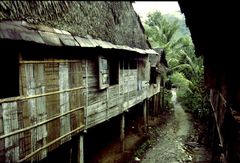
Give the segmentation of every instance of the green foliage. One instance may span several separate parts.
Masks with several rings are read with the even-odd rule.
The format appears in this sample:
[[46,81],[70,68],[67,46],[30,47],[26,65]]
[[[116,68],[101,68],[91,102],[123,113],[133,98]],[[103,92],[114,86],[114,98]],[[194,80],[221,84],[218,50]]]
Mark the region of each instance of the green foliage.
[[[191,38],[190,33],[187,27],[186,28],[184,17],[179,18],[172,16],[167,15],[163,15],[159,12],[154,12],[149,15],[144,25],[148,39],[153,48],[163,48],[166,54],[166,58],[169,65],[169,69],[167,73],[169,81],[174,84],[177,88],[177,93],[178,101],[182,103],[183,107],[187,109],[190,112],[194,113],[197,117],[201,118],[208,114],[208,95],[204,87],[203,78],[203,63],[202,58],[196,58],[195,54],[194,45]],[[171,95],[167,94],[165,99],[170,101],[170,96]]]
[[177,30],[179,28],[178,23],[178,21],[176,20],[171,23],[170,23],[164,18],[160,12],[155,12],[149,15],[148,14],[148,18],[144,25],[145,30],[146,28],[146,33],[152,46],[155,48],[156,47],[166,48],[168,45],[168,44],[172,39],[174,34]]
[[178,87],[182,94],[186,93],[187,91],[191,93],[192,93],[192,89],[191,91],[190,86],[191,84],[193,87],[193,83],[185,77],[183,73],[176,71],[173,73],[174,74],[170,76],[170,81],[171,79],[172,83]]

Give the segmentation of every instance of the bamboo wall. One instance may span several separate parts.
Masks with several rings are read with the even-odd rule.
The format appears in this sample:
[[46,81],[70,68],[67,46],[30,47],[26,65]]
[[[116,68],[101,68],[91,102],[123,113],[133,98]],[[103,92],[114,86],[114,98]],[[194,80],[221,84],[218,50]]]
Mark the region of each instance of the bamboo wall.
[[63,61],[59,60],[35,61],[24,61],[24,60],[20,62],[20,97],[4,99],[0,99],[0,110],[1,114],[0,121],[0,162],[13,162],[29,160],[40,160],[47,156],[47,152],[51,151],[70,139],[72,135],[84,129],[84,100],[82,74],[82,65],[80,60],[76,61],[67,60]]

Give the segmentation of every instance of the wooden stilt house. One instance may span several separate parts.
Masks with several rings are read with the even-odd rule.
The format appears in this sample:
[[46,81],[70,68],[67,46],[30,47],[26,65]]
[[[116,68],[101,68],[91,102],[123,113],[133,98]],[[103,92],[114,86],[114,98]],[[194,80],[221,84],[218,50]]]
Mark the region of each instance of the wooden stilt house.
[[[69,141],[76,135],[94,126],[122,113],[135,105],[144,101],[160,92],[160,83],[149,83],[150,79],[150,69],[149,54],[160,55],[153,50],[148,45],[139,35],[133,35],[131,39],[133,43],[130,45],[126,38],[121,38],[124,33],[120,34],[116,34],[115,39],[112,38],[113,34],[96,34],[94,29],[91,36],[95,35],[95,39],[90,37],[88,32],[86,37],[81,36],[81,30],[71,29],[71,25],[66,24],[70,32],[52,27],[48,26],[49,20],[40,25],[37,23],[30,23],[22,20],[16,21],[1,21],[0,23],[0,44],[3,51],[7,52],[4,56],[4,64],[1,64],[1,73],[4,77],[0,95],[0,162],[12,162],[37,161],[47,157],[48,153]],[[116,4],[105,2],[90,2],[93,6],[97,3],[111,9],[119,5],[128,10],[134,17],[132,22],[137,30],[140,30],[139,19],[132,12],[131,4],[126,2],[120,2]],[[113,13],[113,15],[121,14],[114,18],[116,27],[120,20],[129,21],[123,18],[123,10],[119,10],[122,12]],[[74,6],[75,3],[81,6],[82,2],[69,2],[67,11],[71,14],[69,8]],[[8,7],[8,2],[0,3],[1,7]],[[59,7],[61,2],[47,2],[50,4],[54,4]],[[80,143],[79,148],[83,148],[81,141],[84,141],[80,136]],[[24,10],[15,6],[20,12]],[[19,4],[26,3],[32,3],[30,2],[18,2]],[[43,2],[32,2],[33,5]],[[103,31],[109,32],[106,26]],[[86,8],[91,5],[84,4]],[[79,162],[84,162],[81,157]],[[83,21],[89,17],[86,15]],[[54,11],[58,11],[56,6]],[[97,40],[97,35],[101,38]],[[43,8],[39,8],[39,12]]]

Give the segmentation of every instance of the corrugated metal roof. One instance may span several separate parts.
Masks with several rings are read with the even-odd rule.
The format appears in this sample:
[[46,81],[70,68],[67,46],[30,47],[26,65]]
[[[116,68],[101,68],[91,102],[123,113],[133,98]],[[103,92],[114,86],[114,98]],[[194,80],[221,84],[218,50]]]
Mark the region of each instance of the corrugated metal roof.
[[71,46],[90,47],[94,48],[95,47],[100,47],[106,49],[117,49],[138,52],[136,53],[143,54],[158,54],[157,52],[152,49],[147,49],[145,50],[137,48],[132,48],[128,46],[124,45],[115,45],[109,42],[103,41],[99,39],[85,38],[80,37],[78,36],[74,36],[70,33],[66,31],[53,28],[41,25],[36,25],[30,24],[24,21],[3,21],[5,22],[0,22],[0,38],[2,39],[19,40],[29,41],[38,43],[43,44],[55,46]]
[[57,34],[55,33],[42,31],[38,31],[40,35],[44,41],[45,44],[49,45],[58,46],[62,46],[62,44]]
[[21,34],[13,30],[9,29],[3,29],[5,30],[1,30],[0,33],[0,38],[14,40],[22,40],[21,36],[19,35]]
[[160,54],[155,51],[156,50],[150,49],[146,49],[145,52],[149,54],[154,54],[158,55]]
[[72,35],[67,35],[69,34],[65,35],[67,34],[58,34],[58,36],[61,42],[66,46],[81,46],[79,44]]
[[77,37],[79,36],[74,36],[74,37],[78,43],[79,43],[81,47],[97,47],[95,45],[91,43],[89,39],[85,38]]
[[44,44],[45,43],[42,38],[37,32],[31,31],[29,29],[29,32],[24,32],[20,33],[21,38],[22,40],[31,41],[38,43]]

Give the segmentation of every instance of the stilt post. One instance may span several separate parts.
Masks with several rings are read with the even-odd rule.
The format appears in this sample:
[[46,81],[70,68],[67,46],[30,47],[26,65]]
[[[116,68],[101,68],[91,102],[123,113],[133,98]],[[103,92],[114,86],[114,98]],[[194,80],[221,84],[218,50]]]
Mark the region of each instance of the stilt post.
[[122,152],[124,152],[125,148],[124,140],[125,134],[125,130],[124,132],[125,128],[125,116],[123,112],[121,119],[120,130],[120,137],[122,148]]

